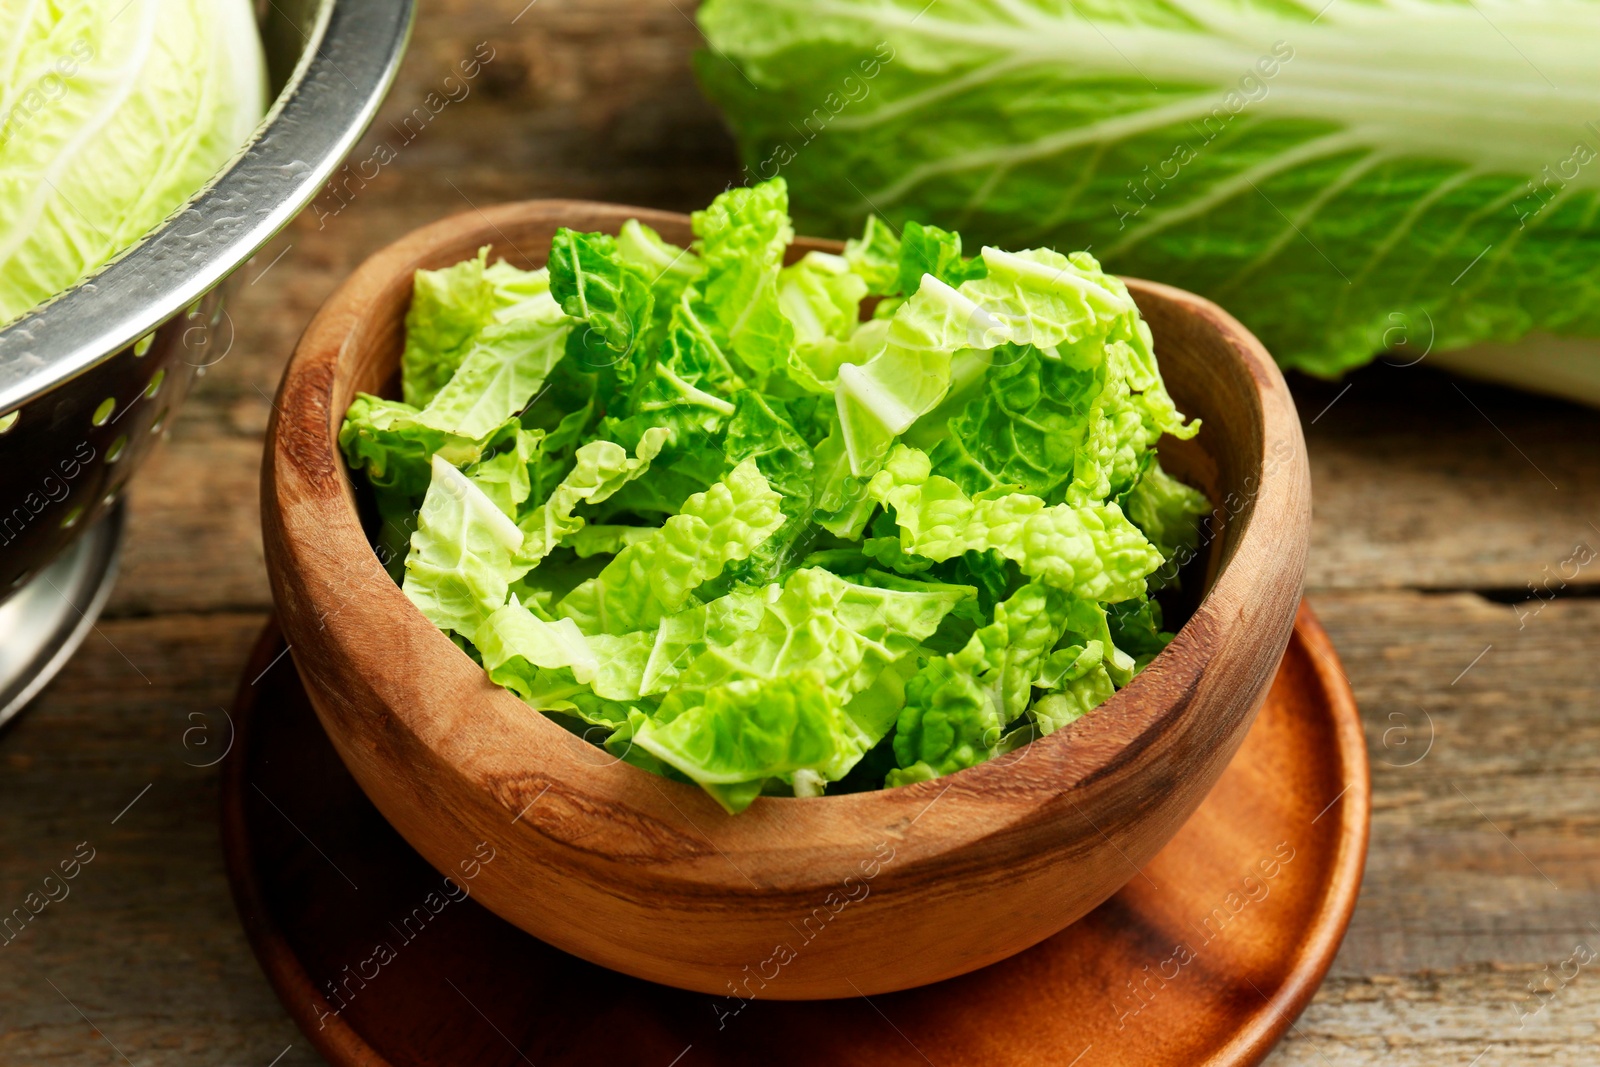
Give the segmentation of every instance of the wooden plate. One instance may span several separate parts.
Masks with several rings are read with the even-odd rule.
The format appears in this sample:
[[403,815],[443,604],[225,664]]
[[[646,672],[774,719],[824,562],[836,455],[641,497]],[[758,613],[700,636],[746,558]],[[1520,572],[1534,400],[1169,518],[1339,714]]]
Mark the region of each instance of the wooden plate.
[[[236,902],[255,952],[287,1009],[322,1054],[337,1066],[637,1064],[682,1067],[717,1064],[1008,1065],[1229,1065],[1258,1063],[1308,1002],[1333,959],[1357,897],[1367,846],[1370,794],[1363,732],[1354,700],[1328,639],[1308,608],[1302,605],[1291,642],[1259,719],[1212,793],[1174,839],[1115,896],[1078,923],[1020,955],[977,972],[921,989],[852,1000],[800,1002],[745,1001],[675,990],[617,974],[562,953],[517,930],[471,900],[471,857],[449,884],[388,826],[343,767],[314,716],[275,625],[268,626],[245,672],[235,709],[237,740],[224,772],[223,841]],[[485,842],[478,860],[493,864],[494,842]]]

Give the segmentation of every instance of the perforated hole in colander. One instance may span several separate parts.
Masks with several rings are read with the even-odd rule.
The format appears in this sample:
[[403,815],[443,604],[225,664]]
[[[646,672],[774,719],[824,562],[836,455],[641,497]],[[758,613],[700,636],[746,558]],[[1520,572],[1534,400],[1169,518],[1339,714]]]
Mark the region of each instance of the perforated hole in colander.
[[115,398],[107,397],[98,406],[91,417],[92,424],[97,427],[103,426],[109,421],[116,406]]

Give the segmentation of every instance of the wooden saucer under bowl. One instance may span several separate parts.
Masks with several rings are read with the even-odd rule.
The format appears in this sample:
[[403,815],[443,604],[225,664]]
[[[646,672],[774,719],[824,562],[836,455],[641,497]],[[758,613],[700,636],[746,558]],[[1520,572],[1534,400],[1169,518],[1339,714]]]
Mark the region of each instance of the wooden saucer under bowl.
[[[906,1065],[1218,1067],[1259,1063],[1310,999],[1334,957],[1356,901],[1366,853],[1371,794],[1360,718],[1332,646],[1305,606],[1257,722],[1214,789],[1180,831],[1123,889],[1079,922],[1017,956],[958,978],[903,992],[835,1001],[781,1002],[759,999],[759,974],[748,980],[752,1001],[668,988],[600,968],[533,939],[471,900],[472,885],[498,856],[492,834],[449,883],[387,824],[346,770],[317,721],[275,625],[269,625],[244,673],[234,712],[237,740],[224,771],[223,834],[230,881],[251,944],[289,1013],[335,1067],[512,1067],[516,1065]],[[829,934],[828,920],[797,914],[792,953]],[[774,974],[781,963],[754,961]]]

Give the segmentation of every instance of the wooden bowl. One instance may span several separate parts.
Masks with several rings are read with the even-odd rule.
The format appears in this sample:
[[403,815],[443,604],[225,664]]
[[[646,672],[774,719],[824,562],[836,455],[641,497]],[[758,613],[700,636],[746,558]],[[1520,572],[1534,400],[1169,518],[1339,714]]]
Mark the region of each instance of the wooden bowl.
[[[1310,519],[1309,473],[1294,403],[1269,354],[1239,323],[1211,303],[1164,285],[1127,282],[1153,332],[1164,377],[1181,410],[1206,422],[1194,442],[1164,442],[1163,463],[1209,492],[1219,511],[1208,591],[1168,649],[1103,707],[1046,739],[952,776],[893,790],[811,799],[763,798],[733,817],[698,790],[617,762],[503,691],[410,604],[370,549],[335,435],[356,391],[380,392],[394,379],[414,270],[455,264],[485,245],[517,266],[541,265],[556,227],[613,231],[635,216],[679,244],[691,239],[687,216],[579,201],[532,201],[464,214],[421,229],[370,258],[329,300],[304,334],[281,384],[264,460],[263,525],[272,589],[297,668],[325,730],[361,788],[413,847],[447,876],[475,870],[470,891],[491,910],[547,943],[604,966],[674,986],[732,997],[812,999],[900,990],[968,972],[1031,946],[1080,918],[1129,880],[1170,839],[1210,790],[1252,723],[1288,641],[1300,598]],[[803,240],[798,247],[836,249],[836,244]]]

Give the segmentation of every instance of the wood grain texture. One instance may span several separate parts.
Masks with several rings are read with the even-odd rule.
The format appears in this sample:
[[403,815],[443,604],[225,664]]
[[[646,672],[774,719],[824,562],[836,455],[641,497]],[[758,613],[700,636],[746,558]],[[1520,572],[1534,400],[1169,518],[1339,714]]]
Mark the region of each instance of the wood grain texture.
[[[53,982],[138,1067],[297,1067],[323,1063],[284,1013],[251,954],[228,895],[216,832],[217,769],[190,768],[183,731],[206,720],[225,738],[225,708],[269,606],[255,493],[264,428],[284,362],[314,311],[361,259],[412,228],[475,203],[550,196],[602,199],[682,211],[703,205],[737,173],[730,139],[693,87],[686,56],[701,43],[691,22],[667,0],[542,0],[514,25],[527,0],[423,0],[416,37],[396,88],[358,158],[483,40],[502,50],[466,101],[451,105],[336,217],[307,213],[243,270],[229,313],[236,339],[194,391],[163,450],[135,478],[130,498],[132,534],[109,615],[60,679],[0,739],[0,909],[9,909],[81,839],[105,845],[62,905],[51,905],[21,938],[0,949],[0,1063],[111,1066],[125,1061],[46,980]],[[1581,941],[1600,949],[1600,831],[1591,821],[1600,766],[1600,609],[1593,565],[1519,631],[1518,607],[1504,602],[1584,542],[1600,548],[1600,464],[1593,411],[1460,381],[1481,416],[1427,360],[1409,369],[1377,365],[1338,384],[1290,378],[1306,427],[1315,494],[1307,588],[1357,690],[1370,747],[1375,804],[1368,872],[1348,937],[1322,990],[1267,1062],[1270,1067],[1438,1067],[1516,1063],[1592,1067],[1600,982],[1588,968],[1520,1027],[1516,1007]],[[1422,762],[1404,768],[1429,730],[1419,705],[1436,719],[1436,741]],[[1496,646],[1453,686],[1449,683],[1491,642]],[[114,827],[110,821],[148,785],[153,786]],[[1520,847],[1556,885],[1545,883],[1516,850]]]
[[[655,1063],[696,1048],[700,1064],[913,1064],[929,1059],[1003,1067],[1136,1063],[1144,1067],[1238,1067],[1259,1062],[1308,999],[1333,955],[1355,899],[1365,848],[1370,794],[1359,714],[1327,637],[1305,608],[1261,714],[1236,757],[1193,818],[1129,884],[1084,920],[1022,954],[960,979],[867,1000],[791,1003],[698,994],[641,982],[563,954],[512,928],[471,899],[486,872],[502,860],[503,836],[481,842],[448,885],[388,825],[342,766],[294,674],[281,671],[259,686],[243,685],[234,711],[241,738],[224,775],[223,829],[230,876],[251,942],[280,997],[318,1049],[337,1067],[443,1067],[449,1065]],[[283,637],[269,626],[244,673],[254,675],[283,650]],[[798,955],[839,934],[834,921],[784,941]],[[324,845],[314,847],[288,824],[287,811],[318,816]],[[870,894],[847,906],[870,908]]]
[[278,394],[263,473],[262,506],[268,570],[291,653],[320,717],[356,779],[414,848],[446,872],[491,830],[511,824],[500,862],[482,878],[478,898],[511,923],[582,958],[666,984],[712,993],[736,985],[791,932],[792,917],[857,886],[879,843],[894,842],[895,864],[875,877],[869,904],[841,912],[826,941],[787,965],[766,996],[795,1000],[895,991],[965,973],[1033,945],[1096,907],[1162,846],[1194,810],[1237,748],[1270,684],[1300,600],[1310,507],[1304,444],[1289,392],[1266,350],[1218,307],[1182,291],[1131,280],[1174,401],[1208,430],[1169,457],[1174,471],[1198,481],[1225,517],[1210,547],[1217,578],[1171,645],[1097,713],[1021,750],[950,777],[885,791],[807,800],[764,798],[732,818],[695,787],[663,780],[601,753],[498,688],[405,598],[369,549],[336,440],[343,413],[358,392],[380,392],[397,370],[414,272],[457,263],[481,247],[522,267],[541,266],[557,227],[614,232],[636,215],[678,245],[692,239],[687,216],[575,201],[532,201],[466,212],[420,229],[366,261],[323,307],[299,343]]

